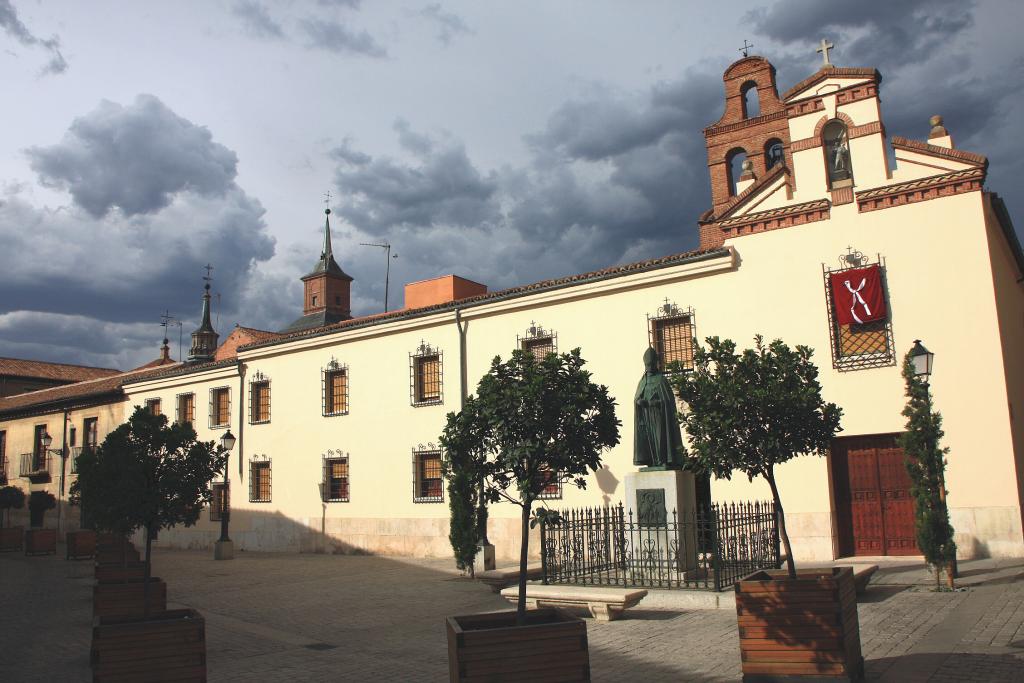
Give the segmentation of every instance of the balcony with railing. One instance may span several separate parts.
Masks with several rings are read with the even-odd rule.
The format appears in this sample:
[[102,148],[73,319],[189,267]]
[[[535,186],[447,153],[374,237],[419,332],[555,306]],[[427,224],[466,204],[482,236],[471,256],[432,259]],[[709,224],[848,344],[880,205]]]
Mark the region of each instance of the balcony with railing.
[[25,453],[20,455],[20,465],[19,476],[26,478],[34,482],[47,481],[50,479],[52,463],[55,455],[59,462],[60,455],[60,451],[50,450],[37,453]]
[[74,446],[69,448],[69,456],[70,474],[78,474],[78,459],[84,448],[80,446]]
[[7,458],[6,454],[0,454],[0,484],[6,484],[8,480],[8,475]]

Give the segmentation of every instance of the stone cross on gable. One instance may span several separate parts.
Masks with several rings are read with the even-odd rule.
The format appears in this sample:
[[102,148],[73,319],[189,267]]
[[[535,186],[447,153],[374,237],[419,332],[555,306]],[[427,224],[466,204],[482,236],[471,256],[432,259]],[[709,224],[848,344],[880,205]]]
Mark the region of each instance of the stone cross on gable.
[[829,59],[828,51],[834,48],[834,44],[830,42],[825,39],[822,39],[819,48],[815,51],[823,54],[823,66],[833,66]]

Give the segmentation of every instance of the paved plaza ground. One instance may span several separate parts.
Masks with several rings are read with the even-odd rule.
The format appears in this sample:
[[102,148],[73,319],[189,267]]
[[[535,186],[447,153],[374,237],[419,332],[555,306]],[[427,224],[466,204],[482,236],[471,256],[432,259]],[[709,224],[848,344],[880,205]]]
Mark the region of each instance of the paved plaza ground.
[[[447,681],[447,659],[443,616],[506,609],[510,606],[481,584],[459,576],[448,561],[352,556],[240,553],[233,561],[215,562],[210,551],[154,551],[154,574],[167,581],[169,603],[196,608],[206,617],[209,681]],[[961,564],[963,592],[930,593],[928,576],[919,563],[887,563],[875,577],[858,608],[869,680],[912,681],[1024,681],[1024,561],[975,561]],[[68,562],[61,555],[31,558],[9,552],[0,556],[0,681],[89,681],[92,565],[89,561]],[[621,620],[603,624],[587,618],[594,681],[734,681],[741,678],[735,612],[728,610],[645,610],[642,603]]]

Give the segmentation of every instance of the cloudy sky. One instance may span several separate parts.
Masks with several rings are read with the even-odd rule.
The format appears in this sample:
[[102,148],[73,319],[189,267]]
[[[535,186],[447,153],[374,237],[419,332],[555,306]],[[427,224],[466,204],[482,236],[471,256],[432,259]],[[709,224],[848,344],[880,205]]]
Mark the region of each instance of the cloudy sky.
[[1019,228],[1023,225],[1024,136],[1013,127],[1024,107],[1023,4],[1015,0],[922,0],[846,3],[786,0],[719,3],[563,1],[437,2],[410,0],[123,0],[0,0],[0,81],[4,95],[0,131],[0,355],[130,368],[156,357],[165,309],[183,320],[185,341],[197,322],[204,264],[213,263],[219,331],[226,334],[235,323],[275,330],[301,314],[301,277],[319,256],[325,192],[331,191],[336,257],[355,279],[352,306],[357,315],[383,309],[385,253],[359,243],[389,241],[393,246],[391,307],[400,307],[402,283],[453,272],[500,288],[695,248],[697,216],[710,205],[702,130],[722,112],[721,74],[747,39],[777,66],[780,91],[814,72],[821,60],[814,47],[823,36],[836,43],[832,61],[841,66],[875,66],[883,73],[883,113],[889,134],[924,139],[930,114],[942,114],[959,147],[990,156],[989,187],[1005,196]]

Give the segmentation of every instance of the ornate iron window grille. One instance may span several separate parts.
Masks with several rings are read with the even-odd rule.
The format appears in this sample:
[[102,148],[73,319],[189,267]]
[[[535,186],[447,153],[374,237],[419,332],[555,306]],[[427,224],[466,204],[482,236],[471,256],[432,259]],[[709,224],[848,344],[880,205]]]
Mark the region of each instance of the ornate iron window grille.
[[[230,425],[231,417],[231,394],[230,387],[217,387],[210,389],[209,395],[210,408],[209,417],[209,428],[213,428],[226,427]],[[221,418],[220,409],[221,402],[219,396],[225,396],[224,402],[226,407],[224,413],[225,419],[222,423],[218,420]]]
[[663,511],[663,523],[657,524],[643,523],[622,506],[560,510],[560,521],[541,523],[541,558],[544,584],[611,585],[623,587],[727,589],[744,576],[762,569],[777,568],[782,565],[775,507],[769,502],[715,504],[682,513]]
[[444,501],[443,458],[441,449],[432,443],[418,445],[412,449],[413,483],[414,503],[432,503]]
[[221,521],[223,511],[230,508],[230,485],[223,482],[214,482],[211,488],[211,498],[209,514],[210,521],[215,522]]
[[415,407],[443,404],[443,352],[422,341],[414,352],[409,354],[410,360],[410,404]]
[[271,419],[271,381],[262,372],[257,370],[249,384],[249,423],[253,425],[269,423]]
[[[830,339],[830,346],[834,369],[843,372],[896,365],[891,320],[891,313],[887,313],[885,320],[862,324],[852,323],[845,328],[838,325],[835,313],[834,296],[831,285],[831,276],[836,273],[871,265],[869,258],[859,251],[848,246],[847,253],[839,256],[839,268],[829,268],[826,264],[822,264],[826,309]],[[885,262],[877,254],[875,262],[879,267],[881,284],[885,298],[887,310],[891,311],[888,292]]]
[[655,313],[647,315],[649,343],[658,353],[660,370],[667,372],[668,365],[674,361],[679,361],[685,370],[693,369],[693,355],[696,334],[694,312],[692,308],[681,308],[665,297],[664,303],[658,307]]
[[249,502],[268,503],[272,501],[272,472],[271,459],[265,455],[254,455],[250,461]]
[[547,330],[531,321],[531,325],[523,335],[517,335],[517,348],[530,353],[538,360],[542,360],[548,353],[557,353],[557,333],[551,330]]
[[147,399],[145,402],[145,407],[146,411],[153,415],[157,416],[161,414],[161,399],[157,398],[152,399]]
[[340,363],[333,357],[321,371],[322,415],[326,417],[345,415],[349,414],[349,392],[350,380],[348,366]]
[[322,478],[320,487],[321,499],[323,503],[334,502],[350,502],[350,455],[340,450],[335,451],[329,449],[322,457]]
[[176,394],[175,401],[175,422],[179,424],[191,423],[194,422],[195,396],[194,392]]
[[557,472],[552,472],[549,470],[544,470],[538,475],[542,480],[546,479],[537,497],[539,499],[561,499],[563,492],[562,485],[563,483]]

